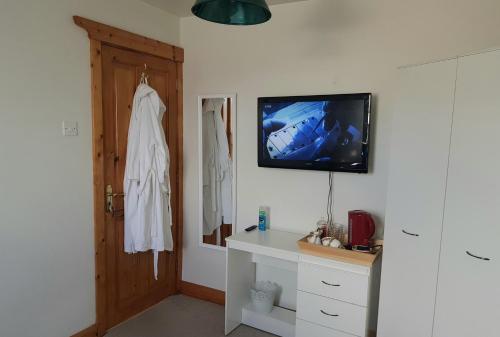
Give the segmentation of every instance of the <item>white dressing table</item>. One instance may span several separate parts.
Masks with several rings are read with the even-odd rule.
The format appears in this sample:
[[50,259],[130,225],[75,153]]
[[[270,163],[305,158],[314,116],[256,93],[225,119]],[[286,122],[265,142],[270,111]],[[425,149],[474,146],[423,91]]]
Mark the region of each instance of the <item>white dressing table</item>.
[[[377,258],[371,265],[341,262],[330,258],[324,258],[301,253],[296,242],[305,235],[272,230],[261,232],[255,230],[249,233],[243,232],[227,238],[225,330],[226,336],[242,323],[280,336],[291,337],[371,337],[376,335],[381,258]],[[270,314],[262,314],[253,310],[249,290],[254,282],[259,280],[268,280],[278,283],[282,288],[279,303]]]

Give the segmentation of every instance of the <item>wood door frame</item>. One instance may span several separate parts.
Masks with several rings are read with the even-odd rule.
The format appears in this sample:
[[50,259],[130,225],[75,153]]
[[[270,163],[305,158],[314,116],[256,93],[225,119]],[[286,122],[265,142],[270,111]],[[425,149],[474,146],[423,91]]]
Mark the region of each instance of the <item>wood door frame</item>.
[[184,49],[120,29],[77,16],[73,16],[74,23],[87,31],[90,41],[92,116],[93,179],[94,231],[95,257],[96,315],[97,336],[102,336],[106,333],[107,307],[106,247],[105,222],[105,190],[104,173],[105,167],[104,158],[104,124],[102,88],[103,90],[102,67],[102,46],[106,45],[119,48],[148,54],[166,59],[175,62],[177,71],[177,100],[178,126],[177,141],[179,146],[177,162],[178,168],[178,197],[177,236],[174,240],[174,249],[177,253],[176,268],[176,291],[180,292],[182,279],[183,204],[183,96],[182,67],[184,59]]

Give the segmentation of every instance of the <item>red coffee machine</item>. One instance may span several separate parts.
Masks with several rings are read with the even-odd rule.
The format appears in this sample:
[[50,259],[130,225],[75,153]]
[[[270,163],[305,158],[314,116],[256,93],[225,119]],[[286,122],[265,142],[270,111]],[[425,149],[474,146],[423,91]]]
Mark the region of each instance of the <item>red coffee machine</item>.
[[354,210],[348,212],[348,241],[351,246],[369,246],[371,239],[375,232],[375,224],[373,219],[370,213],[360,210]]

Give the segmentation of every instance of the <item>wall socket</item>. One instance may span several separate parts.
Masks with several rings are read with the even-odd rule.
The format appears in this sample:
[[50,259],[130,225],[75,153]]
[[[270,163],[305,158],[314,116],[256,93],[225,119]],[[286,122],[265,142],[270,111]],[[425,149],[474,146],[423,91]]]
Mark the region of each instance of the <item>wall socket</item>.
[[63,121],[62,126],[62,130],[63,136],[77,136],[78,134],[78,124],[77,122],[73,122]]

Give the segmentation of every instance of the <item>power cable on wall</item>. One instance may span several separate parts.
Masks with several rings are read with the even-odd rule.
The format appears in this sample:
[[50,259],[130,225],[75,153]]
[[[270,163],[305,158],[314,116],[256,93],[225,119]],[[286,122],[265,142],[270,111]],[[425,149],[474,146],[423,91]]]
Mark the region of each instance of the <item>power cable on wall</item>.
[[327,223],[330,228],[333,224],[333,216],[334,196],[334,187],[333,172],[329,172],[329,186],[327,202]]

